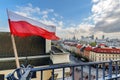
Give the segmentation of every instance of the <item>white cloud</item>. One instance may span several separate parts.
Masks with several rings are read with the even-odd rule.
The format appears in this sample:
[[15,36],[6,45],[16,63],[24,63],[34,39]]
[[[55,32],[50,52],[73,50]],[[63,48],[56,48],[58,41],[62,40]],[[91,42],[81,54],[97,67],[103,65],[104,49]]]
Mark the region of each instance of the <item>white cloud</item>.
[[46,15],[47,13],[48,15],[48,11],[43,11],[42,14]]
[[60,16],[56,13],[54,13],[54,16],[56,17]]
[[46,15],[55,11],[52,9],[47,9],[43,11],[42,10],[41,14]]
[[[62,26],[63,24],[63,22],[59,19],[60,20],[56,20],[56,18],[61,18],[63,17],[58,14],[54,12],[54,9],[46,9],[42,10],[38,7],[35,7],[30,3],[24,6],[16,6],[16,8],[17,8],[15,12],[21,15],[34,19],[42,22],[49,25]],[[49,17],[50,14],[54,16],[55,16],[55,18],[53,17]],[[38,16],[39,14],[39,18]]]
[[56,22],[56,19],[54,17],[50,19],[53,21]]
[[61,28],[63,25],[63,21],[59,21],[58,24]]
[[66,39],[73,38],[71,37],[76,36],[76,38],[80,39],[80,37],[84,35],[85,36],[91,35],[92,34],[90,30],[92,30],[90,29],[94,27],[94,25],[92,25],[83,23],[78,25],[74,24],[70,24],[72,25],[68,27],[63,29],[62,27],[58,27],[57,30],[59,31],[57,31],[59,36]]
[[32,14],[37,13],[35,14],[40,14],[40,12],[41,12],[39,7],[33,7],[32,4],[28,3],[30,4],[28,4],[25,6],[16,6],[17,8],[16,13],[17,13],[24,16],[32,16]]
[[64,17],[59,15],[59,14],[56,13],[52,14],[56,17],[60,17],[58,18],[63,19]]
[[88,25],[91,21],[92,23],[92,24],[95,26],[90,29],[92,34],[97,35],[95,36],[99,37],[104,34],[105,35],[108,37],[112,37],[113,37],[114,36],[111,36],[113,32],[114,35],[115,33],[114,37],[115,38],[115,37],[118,38],[118,34],[120,31],[120,6],[119,2],[120,0],[92,0],[93,4],[92,8],[91,9],[92,15],[87,18],[86,18],[82,21],[87,22],[88,22]]
[[47,9],[48,12],[54,12],[54,9]]
[[95,3],[99,1],[100,0],[92,0],[93,3]]
[[48,18],[48,15],[43,15],[42,18],[44,19]]
[[[48,9],[42,10],[38,7],[35,7],[30,3],[24,6],[16,6],[16,8],[17,8],[15,12],[19,14],[27,17],[32,18],[39,20],[41,17],[41,19],[45,19],[49,18],[49,14],[52,13],[54,14],[54,10],[52,9]],[[39,14],[39,19],[38,17]]]
[[94,3],[92,9],[92,11],[93,15],[91,16],[95,24],[94,32],[95,31],[101,31],[105,33],[119,32],[120,30],[120,5],[119,7],[120,3],[119,5],[119,0],[99,0],[99,2],[98,3]]
[[44,19],[45,20],[38,20],[41,22],[48,25],[55,25],[56,27],[56,25],[53,21]]

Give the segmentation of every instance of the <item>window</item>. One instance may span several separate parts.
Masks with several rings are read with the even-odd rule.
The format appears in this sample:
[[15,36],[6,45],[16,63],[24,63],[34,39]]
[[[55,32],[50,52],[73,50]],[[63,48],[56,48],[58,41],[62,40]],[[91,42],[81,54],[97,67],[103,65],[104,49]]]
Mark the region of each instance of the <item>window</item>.
[[104,62],[104,57],[103,60]]
[[99,57],[99,61],[101,61],[101,57]]

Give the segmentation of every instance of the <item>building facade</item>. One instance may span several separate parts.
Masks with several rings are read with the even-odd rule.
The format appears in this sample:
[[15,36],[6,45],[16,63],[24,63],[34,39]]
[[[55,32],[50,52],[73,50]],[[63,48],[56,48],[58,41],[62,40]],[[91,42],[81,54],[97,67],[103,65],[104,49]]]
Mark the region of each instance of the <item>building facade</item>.
[[116,48],[95,48],[90,52],[89,59],[92,61],[99,61],[97,62],[101,61],[105,61],[114,60],[119,60],[120,58],[120,49]]

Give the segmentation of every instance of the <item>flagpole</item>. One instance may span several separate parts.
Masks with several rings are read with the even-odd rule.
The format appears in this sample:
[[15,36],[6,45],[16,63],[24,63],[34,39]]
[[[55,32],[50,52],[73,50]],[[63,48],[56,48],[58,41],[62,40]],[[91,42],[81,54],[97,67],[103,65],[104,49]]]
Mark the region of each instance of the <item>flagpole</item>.
[[[16,67],[19,68],[20,66],[18,55],[18,54],[15,41],[14,36],[15,35],[11,34],[11,38],[13,47],[15,59],[16,63]],[[10,21],[8,13],[8,9],[7,12],[9,25],[10,28]]]
[[15,35],[11,34],[11,38],[13,46],[14,53],[15,57],[16,63],[17,68],[21,67],[20,66],[18,55],[16,46],[14,36]]

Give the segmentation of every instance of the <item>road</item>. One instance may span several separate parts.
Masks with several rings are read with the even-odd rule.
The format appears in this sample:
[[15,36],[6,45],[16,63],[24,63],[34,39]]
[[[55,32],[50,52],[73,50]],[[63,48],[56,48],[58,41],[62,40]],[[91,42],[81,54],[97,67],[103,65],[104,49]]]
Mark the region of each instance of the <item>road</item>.
[[[89,68],[88,66],[84,66],[83,69],[83,75],[84,79],[82,80],[88,80]],[[80,80],[81,73],[80,69],[81,71],[81,67],[76,67],[78,68],[75,68],[74,72],[75,70],[75,80]],[[70,59],[71,63],[82,63],[84,62],[80,61],[81,60],[76,58],[72,55],[74,54],[70,54]],[[97,80],[95,79],[96,73],[96,68],[92,67],[91,68],[91,80]],[[102,75],[103,77],[102,73],[102,69],[97,70],[99,71],[99,76],[97,77],[101,78]]]

